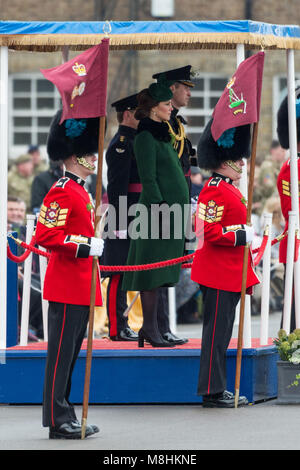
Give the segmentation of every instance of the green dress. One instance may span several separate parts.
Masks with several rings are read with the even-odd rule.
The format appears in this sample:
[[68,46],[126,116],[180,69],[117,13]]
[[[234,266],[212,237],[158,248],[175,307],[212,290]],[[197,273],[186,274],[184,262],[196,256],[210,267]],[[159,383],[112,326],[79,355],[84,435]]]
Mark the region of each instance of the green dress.
[[[138,265],[152,263],[172,259],[183,256],[185,239],[185,227],[187,222],[189,198],[188,186],[177,154],[171,143],[167,124],[154,121],[147,118],[140,121],[137,135],[134,142],[134,151],[142,186],[142,190],[139,201],[143,206],[143,212],[146,216],[141,227],[141,232],[148,234],[148,238],[131,238],[129,252],[127,260],[127,265]],[[181,264],[150,270],[124,272],[122,289],[134,291],[150,290],[162,286],[170,286],[178,283],[181,267]],[[160,204],[164,202],[169,206],[171,215],[170,222],[164,220],[170,231],[170,237],[164,239],[156,233],[155,238],[150,238],[151,230],[155,230],[151,218],[151,204]],[[137,211],[133,226],[138,227],[142,212]],[[179,215],[176,219],[172,213]]]

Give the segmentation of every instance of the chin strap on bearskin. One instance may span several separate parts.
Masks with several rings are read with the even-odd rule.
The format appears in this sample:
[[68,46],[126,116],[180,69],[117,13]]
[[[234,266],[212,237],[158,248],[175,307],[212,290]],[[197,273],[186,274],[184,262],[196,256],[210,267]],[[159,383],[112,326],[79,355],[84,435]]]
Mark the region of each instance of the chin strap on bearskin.
[[235,171],[240,174],[242,173],[242,169],[241,168],[237,166],[235,162],[231,160],[227,160],[226,163],[227,165]]
[[85,157],[77,157],[77,161],[79,165],[81,165],[89,170],[93,171],[95,168],[95,166],[90,164],[91,163],[88,163]]

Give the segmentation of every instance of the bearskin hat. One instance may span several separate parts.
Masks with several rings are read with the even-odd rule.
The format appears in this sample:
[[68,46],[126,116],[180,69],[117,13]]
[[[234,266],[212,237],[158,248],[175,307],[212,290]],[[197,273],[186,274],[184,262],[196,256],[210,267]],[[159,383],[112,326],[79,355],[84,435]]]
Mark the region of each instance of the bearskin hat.
[[[279,108],[277,115],[277,129],[278,139],[281,146],[285,149],[289,149],[289,137],[288,114],[288,97],[286,96],[283,100]],[[296,97],[296,116],[297,138],[298,143],[300,140],[300,87],[297,87],[295,91]]]
[[226,130],[217,141],[214,140],[211,133],[211,126],[214,119],[210,119],[205,128],[200,138],[197,149],[198,164],[200,168],[210,170],[215,170],[223,163],[229,160],[236,161],[242,158],[246,158],[250,157],[250,146],[251,136],[250,125],[245,125]]
[[67,119],[60,125],[59,123],[61,118],[62,110],[59,110],[55,115],[51,123],[47,143],[47,150],[49,157],[52,161],[64,160],[73,155],[80,157],[85,155],[97,153],[98,149],[99,122],[99,118],[71,119]]

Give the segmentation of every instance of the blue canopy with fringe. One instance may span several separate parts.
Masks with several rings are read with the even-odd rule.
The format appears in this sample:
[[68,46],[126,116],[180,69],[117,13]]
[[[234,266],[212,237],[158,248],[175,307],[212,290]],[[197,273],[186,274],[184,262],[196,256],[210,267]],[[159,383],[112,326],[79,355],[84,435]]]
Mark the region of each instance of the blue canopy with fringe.
[[98,43],[105,34],[109,35],[111,49],[191,49],[212,48],[227,49],[234,48],[236,44],[241,43],[250,48],[283,49],[291,48],[300,49],[300,27],[296,25],[280,25],[244,20],[238,21],[144,21],[80,22],[72,21],[61,22],[44,22],[0,21],[0,45],[7,45],[10,49],[25,50],[39,50],[52,51],[60,49],[64,45],[76,50],[85,48]]

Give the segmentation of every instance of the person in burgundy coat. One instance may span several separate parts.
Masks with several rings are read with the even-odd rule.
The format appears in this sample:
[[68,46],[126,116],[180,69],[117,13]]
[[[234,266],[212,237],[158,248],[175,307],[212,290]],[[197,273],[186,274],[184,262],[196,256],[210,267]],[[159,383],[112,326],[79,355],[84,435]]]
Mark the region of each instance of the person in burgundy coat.
[[[226,352],[231,338],[235,315],[235,310],[241,296],[243,261],[244,246],[253,239],[253,228],[246,225],[247,214],[246,203],[243,196],[237,187],[244,163],[243,157],[249,157],[250,126],[240,126],[225,132],[216,143],[212,137],[211,132],[212,119],[205,128],[198,145],[198,157],[199,167],[214,172],[204,186],[199,196],[196,217],[196,234],[198,238],[198,244],[191,272],[191,279],[199,284],[203,295],[204,307],[203,328],[198,389],[198,394],[203,396],[203,407],[234,407],[234,395],[226,389]],[[247,280],[248,291],[259,281],[253,269],[251,256],[249,254]],[[248,404],[246,397],[240,396],[238,406]]]

